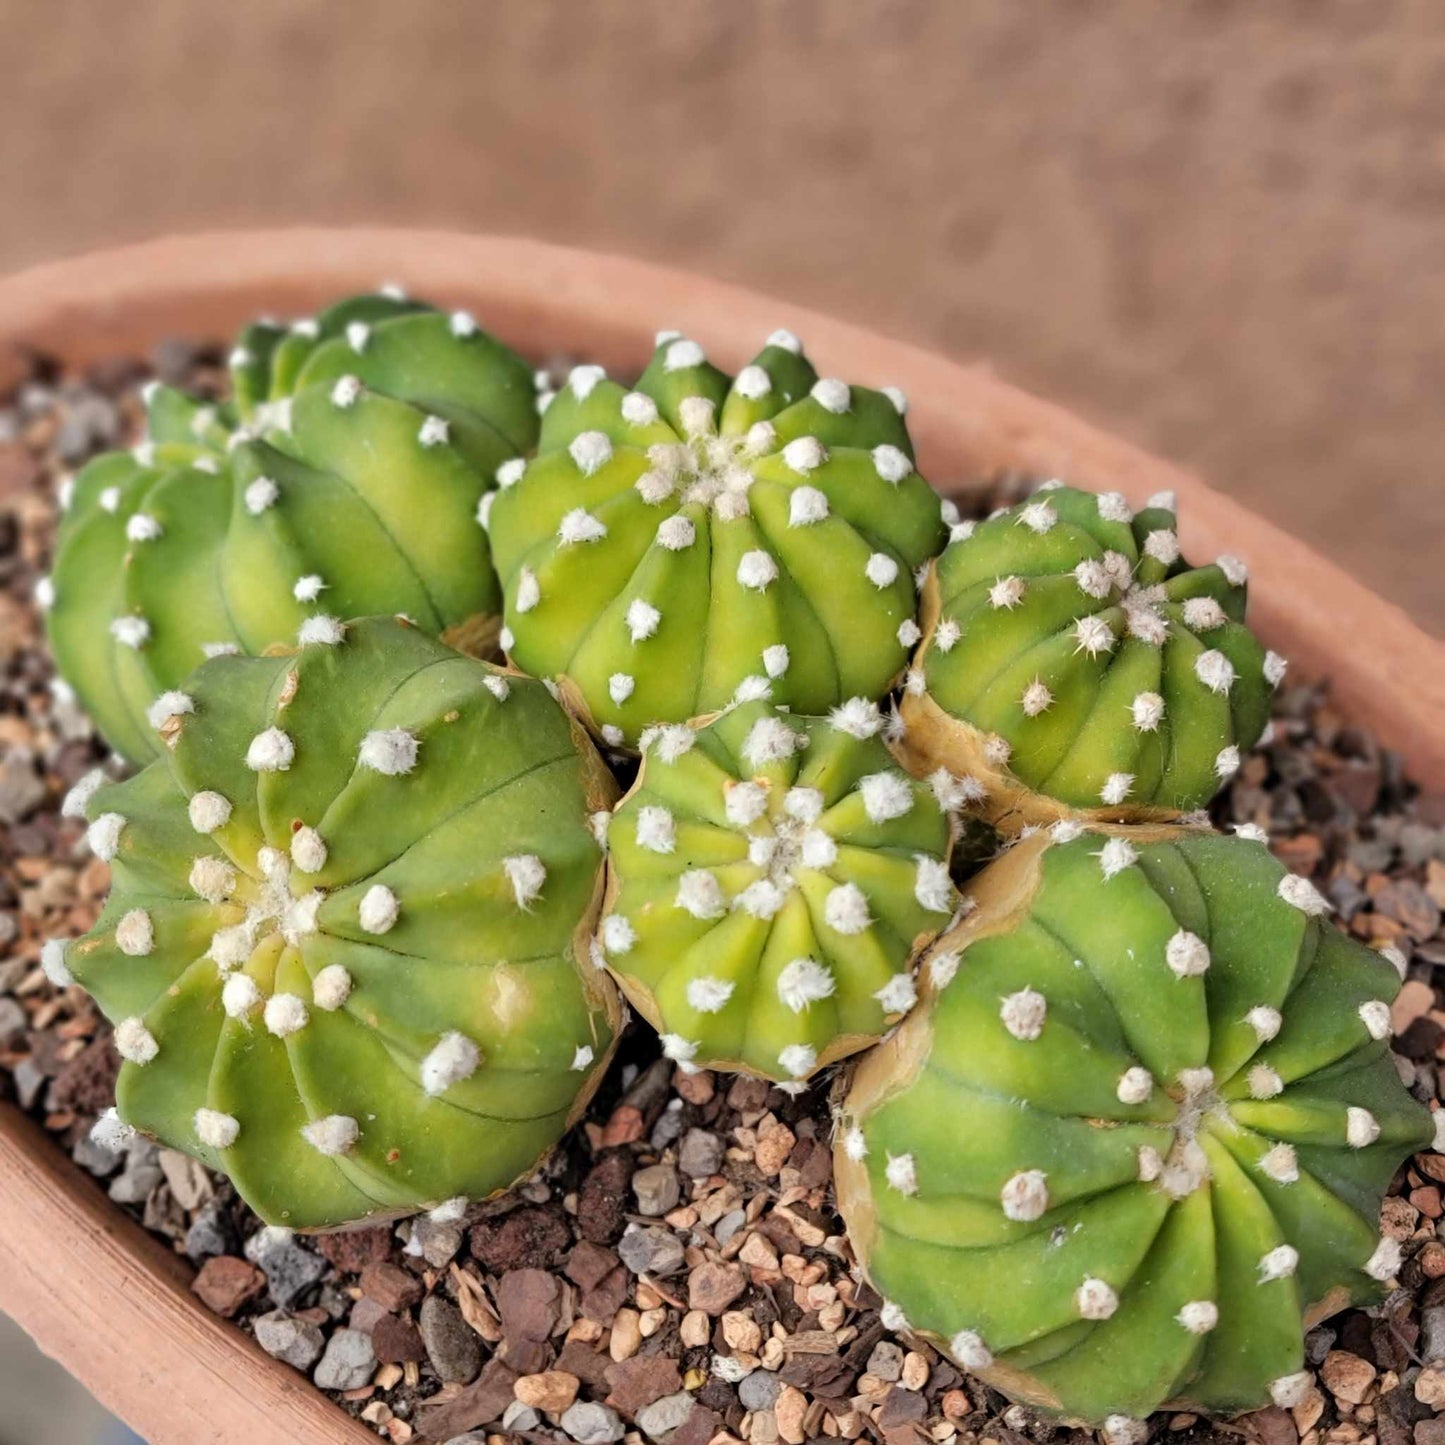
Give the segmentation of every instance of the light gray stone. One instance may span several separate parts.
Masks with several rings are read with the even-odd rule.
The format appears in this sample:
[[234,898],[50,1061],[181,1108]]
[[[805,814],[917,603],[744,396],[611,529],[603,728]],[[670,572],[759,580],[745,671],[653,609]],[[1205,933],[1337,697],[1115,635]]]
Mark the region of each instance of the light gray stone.
[[333,1333],[313,1374],[314,1383],[320,1388],[341,1391],[361,1388],[369,1383],[377,1364],[370,1338],[359,1331],[341,1328]]
[[637,1411],[636,1424],[652,1440],[662,1440],[683,1424],[694,1407],[695,1402],[693,1396],[684,1390],[663,1397]]
[[562,1414],[560,1423],[564,1431],[580,1445],[607,1445],[620,1440],[626,1432],[620,1416],[610,1407],[592,1402],[578,1401],[571,1406]]
[[319,1327],[312,1323],[294,1318],[281,1311],[272,1311],[257,1318],[254,1323],[254,1330],[257,1341],[267,1353],[302,1372],[309,1371],[320,1358],[325,1347],[325,1340]]

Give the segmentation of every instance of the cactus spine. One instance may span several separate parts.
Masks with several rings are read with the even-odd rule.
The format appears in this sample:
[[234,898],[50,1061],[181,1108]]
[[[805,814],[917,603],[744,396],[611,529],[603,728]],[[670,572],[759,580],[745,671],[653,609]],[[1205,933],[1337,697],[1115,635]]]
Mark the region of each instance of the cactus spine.
[[974,882],[975,911],[930,951],[919,1009],[860,1066],[842,1115],[836,1156],[840,1205],[861,1261],[898,1316],[1015,1398],[1088,1422],[1143,1416],[1167,1402],[1222,1411],[1298,1402],[1312,1377],[1302,1372],[1304,1327],[1347,1304],[1375,1298],[1401,1262],[1398,1244],[1378,1233],[1379,1200],[1401,1158],[1436,1138],[1431,1114],[1402,1088],[1387,1045],[1397,969],[1325,921],[1326,902],[1306,880],[1287,874],[1260,843],[1174,827],[1086,832],[1067,821],[1020,843]]
[[917,637],[914,572],[944,540],[939,500],[915,470],[902,397],[817,377],[795,337],[780,331],[734,379],[710,364],[698,343],[665,332],[635,389],[627,391],[594,366],[578,367],[545,410],[537,459],[505,469],[487,522],[506,597],[505,647],[519,668],[560,682],[608,745],[633,747],[647,724],[681,722],[763,694],[801,714],[820,715],[855,696],[879,700],[890,688]]
[[54,572],[47,586],[49,632],[59,668],[115,748],[136,762],[156,756],[149,709],[207,656],[232,651],[256,654],[326,617],[404,613],[427,631],[479,648],[495,639],[501,596],[475,512],[499,465],[534,444],[537,429],[533,377],[524,363],[459,312],[450,316],[388,295],[356,297],[290,329],[262,323],[248,328],[231,357],[234,398],[215,407],[156,383],[148,390],[148,438],[134,450],[100,457],[78,475],[59,532]]
[[126,782],[102,787],[85,799],[92,848],[113,866],[112,896],[92,933],[48,953],[52,975],[82,982],[113,1022],[123,1063],[117,1095],[120,1119],[228,1174],[250,1206],[268,1222],[311,1229],[493,1193],[528,1171],[582,1109],[608,1057],[620,1014],[607,978],[582,962],[601,898],[600,852],[588,821],[616,792],[588,740],[540,685],[457,653],[400,621],[374,619],[350,624],[277,656],[216,658],[165,699],[162,757]]

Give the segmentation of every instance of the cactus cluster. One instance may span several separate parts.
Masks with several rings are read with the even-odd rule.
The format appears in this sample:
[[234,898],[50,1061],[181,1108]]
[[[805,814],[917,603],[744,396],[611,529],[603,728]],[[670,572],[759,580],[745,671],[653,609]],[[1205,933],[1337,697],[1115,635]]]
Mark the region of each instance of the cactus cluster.
[[1244,624],[1247,571],[1237,559],[1223,556],[1210,566],[1193,568],[1181,557],[1172,495],[1158,495],[1136,513],[1119,493],[1097,494],[1055,485],[981,523],[960,522],[926,580],[917,686],[907,690],[903,705],[909,748],[919,767],[944,766],[975,781],[982,810],[1009,829],[1069,815],[1128,821],[1162,818],[1203,807],[1239,766],[1268,723],[1272,690],[1284,675],[1284,661],[1263,648]]
[[585,735],[539,684],[458,653],[400,620],[370,619],[318,631],[303,647],[260,658],[217,657],[163,699],[162,757],[123,783],[89,779],[69,803],[88,818],[90,846],[112,866],[112,894],[93,931],[77,942],[48,944],[44,963],[54,980],[82,982],[112,1021],[123,1062],[116,1094],[120,1120],[227,1173],[250,1206],[269,1223],[314,1228],[494,1193],[530,1170],[582,1109],[608,1058],[621,1013],[614,989],[585,959],[601,893],[601,854],[589,820],[615,798],[615,786]]
[[[981,523],[962,522],[917,473],[901,395],[820,378],[785,331],[733,378],[679,333],[664,333],[635,388],[579,365],[555,395],[471,321],[383,294],[345,301],[309,323],[248,328],[231,358],[234,398],[213,406],[154,387],[143,446],[93,463],[74,483],[45,600],[59,666],[120,752],[151,765],[121,784],[89,778],[69,800],[114,876],[110,902],[90,935],[44,952],[52,979],[84,983],[113,1021],[123,1064],[110,1136],[133,1126],[224,1171],[266,1221],[311,1229],[492,1193],[529,1170],[579,1113],[611,1052],[625,992],[681,1067],[744,1070],[798,1090],[824,1066],[866,1048],[841,1112],[835,1172],[849,1234],[894,1326],[919,1332],[1014,1397],[1066,1416],[1119,1424],[1168,1402],[1216,1410],[1295,1401],[1304,1387],[1302,1328],[1390,1279],[1400,1255],[1375,1227],[1380,1197],[1401,1154],[1435,1139],[1430,1115],[1398,1083],[1387,1045],[1396,969],[1327,924],[1324,899],[1251,840],[1160,822],[1204,806],[1262,733],[1284,665],[1246,630],[1243,566],[1183,562],[1169,496],[1134,512],[1122,497],[1054,485]],[[1018,839],[958,895],[949,868],[965,810]],[[637,773],[623,801],[587,730]],[[495,639],[521,672],[466,657]]]
[[260,322],[246,329],[230,358],[235,397],[214,406],[157,383],[148,388],[148,436],[138,447],[92,461],[66,490],[53,573],[40,589],[57,664],[113,747],[136,763],[156,756],[152,706],[208,656],[291,642],[326,618],[403,612],[425,630],[479,651],[496,640],[501,598],[476,510],[499,465],[534,445],[538,425],[533,374],[521,359],[481,331],[467,313],[445,314],[394,295],[354,297],[290,328]]
[[1303,1328],[1349,1303],[1375,1299],[1401,1263],[1399,1245],[1378,1231],[1380,1198],[1402,1156],[1436,1140],[1430,1113],[1401,1086],[1387,1044],[1398,969],[1324,920],[1327,903],[1306,880],[1285,872],[1259,840],[1165,827],[1088,831],[1070,820],[1022,841],[971,884],[976,909],[925,958],[919,1008],[860,1066],[842,1112],[836,1158],[840,1205],[861,1262],[897,1317],[1017,1399],[1089,1422],[1142,1416],[1166,1403],[1217,1410],[1298,1403],[1313,1379],[1303,1368]]
[[880,735],[884,722],[877,705],[856,698],[824,718],[796,718],[761,702],[744,704],[696,726],[673,724],[644,734],[642,770],[611,821],[608,901],[598,947],[631,1002],[662,1033],[665,1052],[686,1068],[740,1068],[787,1083],[806,1079],[820,1067],[871,1043],[908,1011],[915,999],[911,962],[918,949],[949,923],[958,899],[949,877],[950,821],[933,790],[902,773]]
[[492,549],[505,591],[505,649],[518,668],[555,681],[608,745],[633,748],[646,725],[687,721],[764,692],[799,714],[820,715],[856,696],[880,700],[902,671],[918,635],[914,571],[936,553],[946,534],[939,499],[915,469],[903,397],[817,376],[795,336],[780,330],[735,378],[709,363],[701,346],[673,332],[661,333],[651,362],[630,391],[595,366],[578,366],[546,407],[536,459],[505,467],[487,517]]

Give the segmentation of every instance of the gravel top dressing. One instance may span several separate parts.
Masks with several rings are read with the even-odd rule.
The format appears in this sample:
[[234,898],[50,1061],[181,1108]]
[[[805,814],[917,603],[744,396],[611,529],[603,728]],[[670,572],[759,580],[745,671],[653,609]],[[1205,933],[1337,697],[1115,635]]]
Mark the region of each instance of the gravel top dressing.
[[[843,1439],[1022,1442],[1085,1434],[1037,1417],[888,1330],[877,1296],[856,1281],[832,1194],[827,1077],[796,1096],[751,1078],[675,1071],[646,1027],[633,1026],[589,1115],[527,1184],[494,1202],[316,1238],[262,1228],[225,1183],[188,1157],[139,1140],[117,1154],[89,1140],[90,1125],[112,1103],[117,1060],[107,1024],[80,988],[54,989],[38,964],[42,943],[90,928],[108,887],[108,868],[85,849],[83,822],[59,816],[63,794],[106,753],[52,669],[31,593],[48,566],[57,487],[92,454],[135,438],[143,422],[138,386],[149,376],[217,395],[227,382],[216,356],[175,343],[151,358],[62,379],[41,364],[0,409],[0,885],[0,1096],[16,1100],[116,1203],[193,1263],[197,1296],[392,1442],[665,1440],[677,1445]],[[1403,761],[1333,713],[1324,687],[1286,685],[1277,695],[1273,728],[1214,805],[1215,823],[1262,826],[1279,858],[1326,893],[1342,926],[1367,943],[1395,945],[1409,962],[1394,1017],[1398,1069],[1422,1103],[1436,1098],[1445,1025],[1433,978],[1445,958],[1445,796],[1420,796]],[[1309,1334],[1306,1359],[1318,1383],[1292,1411],[1273,1407],[1225,1424],[1186,1414],[1155,1416],[1150,1433],[1190,1440],[1246,1434],[1272,1444],[1445,1443],[1445,1238],[1440,1238],[1445,1156],[1422,1153],[1397,1175],[1383,1208],[1382,1230],[1404,1248],[1399,1288],[1377,1308],[1340,1313]],[[1023,479],[1002,478],[978,510],[1022,494]],[[984,861],[988,842],[959,850]]]

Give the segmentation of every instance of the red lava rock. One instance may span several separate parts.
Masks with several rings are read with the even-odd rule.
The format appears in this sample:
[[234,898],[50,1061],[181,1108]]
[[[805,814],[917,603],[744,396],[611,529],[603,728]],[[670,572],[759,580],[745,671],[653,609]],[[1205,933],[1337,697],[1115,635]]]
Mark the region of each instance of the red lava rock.
[[583,1290],[591,1290],[601,1283],[620,1263],[618,1255],[612,1250],[587,1240],[577,1243],[568,1258],[563,1273]]
[[689,1277],[689,1307],[715,1317],[720,1315],[747,1289],[748,1275],[741,1265],[710,1263],[701,1264]]
[[446,1403],[438,1405],[421,1404],[418,1413],[418,1423],[424,1438],[443,1441],[498,1421],[514,1397],[514,1385],[519,1373],[500,1360],[493,1357],[485,1366],[477,1379]]
[[192,1290],[211,1310],[225,1318],[232,1318],[244,1304],[260,1295],[266,1289],[266,1277],[262,1271],[243,1259],[224,1255],[210,1258],[204,1264],[192,1284]]
[[519,1341],[546,1341],[558,1321],[561,1290],[556,1277],[540,1269],[522,1269],[508,1272],[501,1279],[497,1295],[498,1306],[504,1335],[510,1344]]
[[681,1390],[682,1380],[676,1361],[663,1355],[640,1355],[611,1365],[605,1372],[610,1391],[609,1403],[625,1415],[634,1416],[638,1410],[658,1399]]
[[54,1111],[72,1110],[81,1115],[96,1116],[113,1103],[120,1060],[108,1031],[88,1045],[61,1069],[50,1088],[47,1098],[47,1106]]
[[579,1302],[579,1310],[584,1317],[602,1323],[610,1321],[627,1299],[630,1283],[630,1273],[620,1265],[612,1271],[595,1287],[585,1292]]
[[922,1421],[927,1413],[927,1402],[921,1393],[895,1386],[884,1400],[877,1418],[877,1423],[880,1429],[887,1432],[897,1428]]
[[615,1147],[633,1143],[640,1139],[645,1131],[645,1120],[640,1110],[633,1106],[622,1104],[617,1107],[609,1117],[602,1131],[600,1141],[603,1147]]
[[560,1263],[572,1242],[571,1232],[560,1210],[544,1206],[528,1206],[479,1222],[470,1230],[471,1252],[489,1271],[499,1274],[519,1268],[554,1268]]
[[556,1362],[555,1368],[576,1376],[595,1391],[605,1391],[608,1387],[607,1371],[614,1366],[607,1351],[579,1339],[574,1339],[566,1342]]
[[362,1271],[359,1283],[363,1294],[379,1303],[390,1313],[419,1304],[425,1292],[421,1281],[407,1271],[392,1263],[384,1262],[366,1266]]
[[726,1101],[729,1107],[743,1114],[760,1113],[765,1106],[770,1087],[767,1081],[747,1076],[740,1075],[733,1082],[729,1090]]
[[624,1226],[631,1179],[634,1169],[631,1155],[627,1151],[613,1150],[602,1153],[585,1178],[578,1196],[577,1226],[582,1238],[594,1243],[609,1244],[620,1235]]
[[316,1236],[313,1241],[316,1248],[340,1272],[357,1275],[369,1264],[384,1262],[390,1257],[392,1246],[392,1229],[388,1226],[368,1226]]
[[723,1420],[720,1415],[700,1404],[696,1404],[684,1421],[669,1437],[669,1445],[706,1445],[723,1427]]
[[701,1107],[711,1102],[715,1093],[715,1076],[710,1070],[699,1070],[689,1073],[679,1069],[673,1075],[672,1086],[676,1093],[688,1103]]
[[419,1331],[413,1321],[385,1313],[370,1332],[374,1354],[380,1363],[394,1363],[419,1362],[426,1358],[426,1350]]
[[348,1322],[350,1328],[369,1335],[378,1323],[389,1314],[383,1305],[373,1299],[364,1296],[353,1305]]

